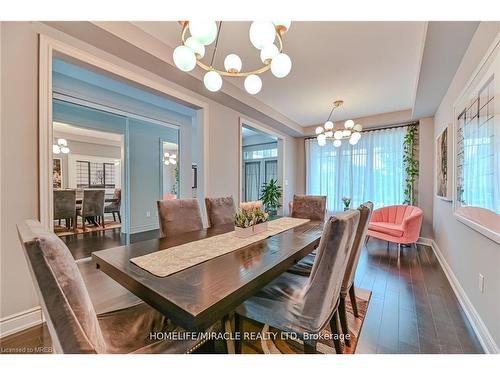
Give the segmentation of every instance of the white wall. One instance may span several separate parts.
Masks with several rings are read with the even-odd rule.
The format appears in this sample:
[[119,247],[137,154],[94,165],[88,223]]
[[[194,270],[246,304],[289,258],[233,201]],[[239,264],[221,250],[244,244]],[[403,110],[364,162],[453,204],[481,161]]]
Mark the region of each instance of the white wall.
[[[496,342],[497,350],[500,344],[500,246],[496,243],[455,219],[452,210],[452,203],[434,197],[434,214],[433,226],[435,241],[442,255],[480,317],[491,337]],[[453,80],[434,117],[434,137],[441,133],[445,127],[453,123],[453,105],[460,93],[471,76],[500,30],[500,22],[481,22],[474,36]],[[479,272],[485,276],[485,290],[482,294],[478,288],[478,278]]]
[[[148,64],[153,64],[146,53],[138,57],[136,50],[131,51],[125,45],[118,56],[98,49],[42,24],[27,22],[10,22],[1,24],[2,111],[1,156],[2,185],[1,196],[1,216],[2,230],[0,255],[1,267],[1,286],[0,327],[5,327],[6,319],[14,314],[20,314],[39,305],[17,235],[15,224],[25,219],[39,217],[38,156],[38,32],[42,31],[65,42],[86,50],[112,62],[154,80],[168,84],[178,91],[208,103],[208,143],[209,163],[206,167],[202,160],[199,165],[206,168],[208,183],[205,195],[214,197],[228,195],[238,197],[239,181],[239,131],[240,117],[244,117],[264,127],[268,126],[254,119],[263,117],[256,112],[254,116],[236,111],[169,81],[151,72],[159,68]],[[285,145],[285,201],[290,200],[293,195],[295,183],[295,150],[296,140],[292,137],[284,135]],[[137,59],[136,65],[130,63],[129,56]],[[23,142],[12,142],[19,138]],[[75,30],[81,31],[76,23]],[[161,72],[168,71],[167,66]]]

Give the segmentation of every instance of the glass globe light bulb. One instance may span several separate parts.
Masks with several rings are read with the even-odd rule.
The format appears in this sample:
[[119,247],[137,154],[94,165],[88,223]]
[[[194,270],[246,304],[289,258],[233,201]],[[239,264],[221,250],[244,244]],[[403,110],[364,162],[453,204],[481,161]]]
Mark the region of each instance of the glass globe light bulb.
[[70,151],[71,150],[67,147],[63,146],[61,148],[61,152],[64,154],[68,154]]
[[261,91],[262,86],[262,82],[261,78],[257,75],[253,74],[248,76],[247,76],[244,82],[244,86],[246,91],[250,94],[254,95]]
[[342,139],[342,131],[338,130],[336,132],[335,130],[334,137],[337,141],[338,140]]
[[168,159],[167,158],[164,162],[165,165],[169,165],[170,163]]
[[340,147],[342,143],[341,140],[337,139],[336,138],[333,142],[334,147],[338,148],[339,147]]
[[279,54],[279,50],[277,46],[274,44],[264,46],[261,50],[260,55],[261,61],[265,64],[269,64],[275,56]]
[[176,159],[170,159],[170,163],[174,165],[178,164],[177,163]]
[[317,141],[319,146],[323,146],[326,145],[326,138],[325,134],[319,134],[317,137]]
[[266,21],[253,21],[250,27],[249,34],[250,40],[254,47],[260,50],[267,45],[273,44],[276,36],[276,30],[272,22]]
[[195,54],[197,58],[203,58],[205,53],[205,49],[204,45],[199,42],[198,40],[191,36],[192,37],[187,38],[185,45],[186,46],[192,50]]
[[217,25],[215,21],[189,21],[189,29],[191,36],[197,40],[203,45],[210,45],[216,39],[217,35]]
[[291,69],[292,64],[291,60],[289,56],[283,53],[280,53],[274,57],[271,62],[271,71],[274,76],[278,78],[282,78],[287,76],[289,73]]
[[59,146],[57,145],[53,145],[53,151],[52,149],[53,154],[60,154],[61,151]]
[[242,67],[242,61],[240,57],[238,55],[234,54],[231,54],[227,55],[224,61],[224,66],[227,72],[234,73],[240,72]]
[[349,137],[351,134],[351,130],[343,130],[342,132],[342,136],[345,138]]
[[222,78],[218,72],[212,70],[205,73],[203,80],[205,87],[210,91],[215,92],[219,90],[222,86]]
[[357,144],[359,140],[355,138],[351,137],[349,140],[349,142],[351,145],[355,145]]
[[361,138],[361,133],[357,132],[354,132],[352,133],[350,138],[353,139],[357,140],[356,141],[356,142],[360,140]]
[[327,121],[326,123],[325,121],[324,128],[327,130],[332,130],[334,127],[334,125],[332,121]]
[[358,124],[356,124],[355,126],[354,124],[353,130],[358,132],[362,131],[362,125]]
[[181,70],[187,72],[191,71],[195,68],[196,64],[196,58],[195,54],[192,49],[186,46],[182,45],[175,48],[173,54],[173,59],[176,66]]
[[60,138],[59,138],[57,142],[59,146],[67,146],[67,142],[66,139]]
[[352,120],[347,120],[346,122],[345,120],[344,127],[347,129],[352,129],[354,126],[354,121]]
[[176,154],[172,154],[171,157],[172,158],[176,159]]
[[164,153],[164,158],[169,158],[170,154],[167,152]]
[[319,126],[317,127],[316,127],[315,131],[316,135],[318,135],[324,132],[324,131],[323,127]]

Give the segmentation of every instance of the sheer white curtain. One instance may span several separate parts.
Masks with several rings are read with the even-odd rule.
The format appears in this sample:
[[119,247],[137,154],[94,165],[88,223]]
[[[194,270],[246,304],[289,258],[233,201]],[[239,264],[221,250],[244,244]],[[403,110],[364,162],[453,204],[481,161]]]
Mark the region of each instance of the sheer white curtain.
[[344,140],[341,147],[335,148],[331,142],[322,147],[318,145],[316,139],[306,139],[306,190],[309,195],[327,195],[327,210],[332,211],[341,211],[343,207],[342,197],[351,197],[351,207],[356,207],[369,200],[374,203],[375,208],[395,204],[402,204],[404,200],[405,173],[403,163],[403,139],[406,132],[406,127],[395,128],[365,132],[357,145],[352,146]]

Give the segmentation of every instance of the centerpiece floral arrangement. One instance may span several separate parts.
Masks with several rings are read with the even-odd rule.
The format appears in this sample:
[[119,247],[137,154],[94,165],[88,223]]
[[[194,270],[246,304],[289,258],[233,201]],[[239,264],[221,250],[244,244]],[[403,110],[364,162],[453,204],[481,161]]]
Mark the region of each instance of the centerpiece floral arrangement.
[[269,216],[269,214],[263,210],[262,201],[257,201],[255,202],[249,202],[241,203],[239,208],[235,215],[234,223],[235,225],[235,234],[239,237],[247,237],[267,230],[267,223]]

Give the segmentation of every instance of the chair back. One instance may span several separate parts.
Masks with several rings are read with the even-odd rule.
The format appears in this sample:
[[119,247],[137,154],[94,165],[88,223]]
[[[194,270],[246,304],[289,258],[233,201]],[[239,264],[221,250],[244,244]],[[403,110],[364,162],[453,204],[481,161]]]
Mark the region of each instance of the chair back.
[[55,351],[62,353],[104,353],[106,349],[106,344],[99,325],[96,314],[85,285],[74,260],[70,252],[61,239],[44,228],[37,220],[28,220],[16,226],[24,252],[47,323]]
[[324,327],[331,317],[338,305],[342,283],[358,225],[360,214],[358,210],[349,210],[329,218],[325,224],[320,242],[308,282],[302,293],[302,302],[299,313],[302,319],[306,319],[311,330],[317,332]]
[[59,219],[74,218],[76,214],[76,190],[53,190],[53,219]]
[[326,207],[326,196],[294,195],[291,216],[295,218],[298,218],[323,221],[325,219]]
[[105,189],[86,189],[83,193],[82,210],[82,215],[80,215],[84,217],[95,216],[104,216]]
[[358,209],[360,214],[359,223],[357,229],[348,263],[346,269],[342,285],[342,290],[340,291],[344,294],[348,293],[349,289],[353,283],[356,270],[363,245],[364,245],[369,223],[373,210],[373,203],[369,201],[360,205]]
[[119,211],[120,210],[121,202],[121,188],[116,188],[114,191],[113,196],[113,200],[115,200],[105,207],[109,209],[111,208],[115,209]]
[[203,226],[197,199],[191,198],[193,199],[182,199],[157,201],[158,213],[161,237],[169,237],[179,234],[203,229]]
[[208,221],[209,226],[214,227],[222,225],[230,224],[234,223],[235,209],[234,201],[232,196],[227,197],[213,198],[205,198],[205,204],[207,213]]
[[374,210],[372,217],[373,222],[383,222],[397,224],[401,224],[407,218],[411,216],[418,215],[422,215],[423,211],[419,208],[415,206],[407,205],[394,205],[390,206],[387,206]]

